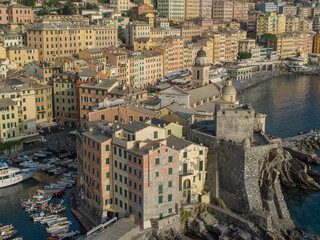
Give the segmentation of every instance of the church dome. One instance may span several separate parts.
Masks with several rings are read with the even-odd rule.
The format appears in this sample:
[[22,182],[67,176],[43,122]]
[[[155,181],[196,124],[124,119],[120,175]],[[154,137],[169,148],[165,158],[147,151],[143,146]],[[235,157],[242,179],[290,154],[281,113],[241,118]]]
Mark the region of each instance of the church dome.
[[197,52],[197,57],[206,57],[206,52],[202,49]]
[[223,87],[222,90],[222,95],[236,95],[237,93],[236,94],[236,90],[232,85],[230,86],[231,85],[227,85]]

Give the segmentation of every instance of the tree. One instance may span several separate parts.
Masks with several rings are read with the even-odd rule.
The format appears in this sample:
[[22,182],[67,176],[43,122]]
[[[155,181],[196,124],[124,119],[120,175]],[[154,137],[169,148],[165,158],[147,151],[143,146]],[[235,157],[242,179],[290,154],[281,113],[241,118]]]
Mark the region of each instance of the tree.
[[28,6],[32,7],[35,6],[35,0],[25,0],[25,5]]
[[61,10],[61,14],[66,15],[72,15],[76,13],[77,11],[77,9],[75,5],[74,5],[72,0],[67,0],[63,8],[59,10]]
[[35,13],[39,16],[48,15],[50,14],[50,11],[48,9],[44,8],[40,10]]
[[277,39],[276,35],[268,33],[267,34],[263,34],[261,37],[262,39],[269,40],[276,40]]
[[250,59],[252,56],[252,54],[247,52],[239,52],[239,58],[242,59]]
[[90,10],[91,9],[98,9],[98,8],[97,4],[93,3],[86,3],[86,4],[85,8]]

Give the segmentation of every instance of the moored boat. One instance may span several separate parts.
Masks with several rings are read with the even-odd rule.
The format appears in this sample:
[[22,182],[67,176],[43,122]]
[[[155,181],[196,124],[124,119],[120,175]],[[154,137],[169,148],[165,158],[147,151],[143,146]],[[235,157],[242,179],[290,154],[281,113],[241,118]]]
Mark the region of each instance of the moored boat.
[[13,185],[30,178],[33,177],[36,172],[37,171],[29,171],[31,170],[24,171],[18,168],[13,168],[9,167],[6,163],[2,162],[0,162],[0,188],[8,187],[9,186]]

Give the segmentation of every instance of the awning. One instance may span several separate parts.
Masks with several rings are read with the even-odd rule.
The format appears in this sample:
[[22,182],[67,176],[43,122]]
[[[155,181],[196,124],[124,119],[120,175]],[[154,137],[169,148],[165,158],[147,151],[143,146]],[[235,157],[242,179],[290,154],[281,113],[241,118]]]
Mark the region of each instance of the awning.
[[55,126],[59,125],[55,122],[42,122],[36,125],[40,128],[46,128]]
[[30,143],[38,141],[43,141],[43,137],[40,135],[35,135],[33,136],[27,137],[23,139],[23,143]]
[[114,205],[111,206],[105,210],[108,211],[112,212],[125,214],[126,212],[122,209]]

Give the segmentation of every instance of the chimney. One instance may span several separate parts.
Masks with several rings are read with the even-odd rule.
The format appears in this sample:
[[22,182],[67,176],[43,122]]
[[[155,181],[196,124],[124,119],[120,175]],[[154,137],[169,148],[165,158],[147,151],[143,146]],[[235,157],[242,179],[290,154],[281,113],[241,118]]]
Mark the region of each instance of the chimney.
[[101,134],[104,134],[105,132],[105,130],[103,129],[101,129]]

